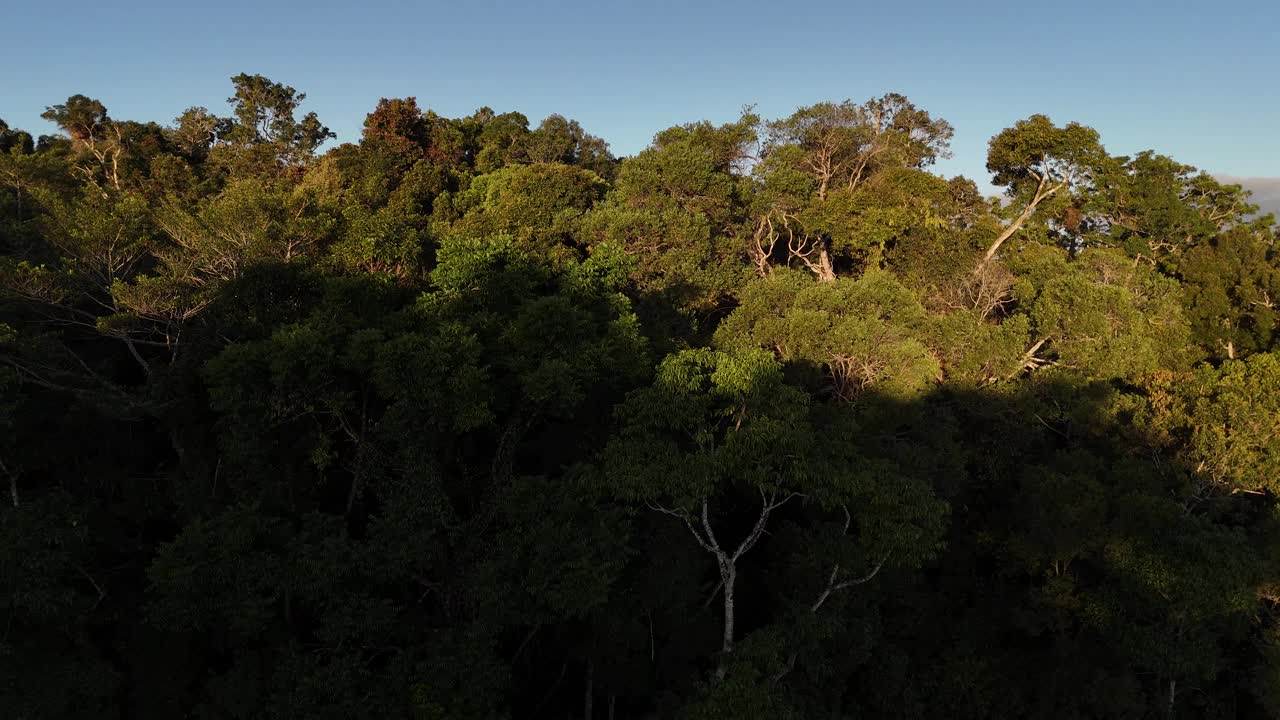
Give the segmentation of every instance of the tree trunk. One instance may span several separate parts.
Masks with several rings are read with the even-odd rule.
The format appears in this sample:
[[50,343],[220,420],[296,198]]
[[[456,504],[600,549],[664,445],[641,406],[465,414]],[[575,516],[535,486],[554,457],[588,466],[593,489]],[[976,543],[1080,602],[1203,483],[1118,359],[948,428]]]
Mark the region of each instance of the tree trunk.
[[816,265],[815,271],[817,278],[820,282],[831,282],[835,280],[835,276],[832,259],[827,249],[823,247],[819,249],[818,261]]
[[722,680],[726,674],[728,655],[733,651],[735,611],[736,562],[754,546],[764,532],[771,513],[799,494],[793,492],[780,500],[763,489],[759,489],[762,505],[760,513],[753,528],[732,554],[722,548],[712,528],[709,515],[709,502],[705,497],[701,503],[701,518],[702,532],[695,528],[695,519],[687,512],[672,510],[650,504],[651,508],[680,519],[697,541],[700,546],[715,557],[721,578],[724,601],[724,615],[721,653],[715,673],[715,680]]
[[757,276],[763,279],[768,277],[771,273],[771,266],[769,262],[769,256],[760,248],[749,250],[749,254],[755,269]]
[[148,362],[144,359],[133,341],[127,337],[121,337],[131,355],[143,371],[145,375],[149,377],[151,373],[151,368]]
[[994,256],[1003,243],[1021,228],[1041,202],[1056,193],[1067,184],[1066,180],[1046,189],[1046,178],[1041,178],[1035,194],[1024,210],[997,238],[986,252],[983,258],[979,263],[976,271],[980,271]]
[[992,259],[1003,243],[1019,230],[1030,216],[1041,199],[1037,196],[1028,206],[998,237],[988,249],[978,267],[979,271],[988,262]]
[[736,566],[731,562],[721,558],[721,572],[723,583],[724,613],[721,656],[718,663],[715,675],[717,680],[723,679],[727,671],[727,660],[733,649],[735,617],[735,594]]

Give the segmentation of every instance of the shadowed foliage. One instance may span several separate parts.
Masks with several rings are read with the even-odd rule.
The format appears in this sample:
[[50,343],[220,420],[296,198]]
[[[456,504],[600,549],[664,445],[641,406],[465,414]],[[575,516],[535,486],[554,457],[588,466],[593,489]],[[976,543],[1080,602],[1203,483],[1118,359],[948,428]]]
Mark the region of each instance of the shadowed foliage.
[[116,120],[100,101],[78,94],[46,109],[63,134],[39,139],[0,123],[0,707],[16,718],[454,718],[1265,718],[1280,715],[1280,376],[1274,308],[1280,297],[1277,231],[1243,190],[1154,152],[1112,157],[1095,129],[1034,114],[991,139],[988,167],[1007,202],[981,196],[974,180],[932,174],[954,129],[900,95],[806,105],[787,118],[688,123],[659,132],[648,149],[622,160],[574,120],[481,109],[463,118],[443,117],[411,98],[380,100],[357,143],[338,145],[296,89],[255,74],[235,76],[227,114],[193,107],[168,124]]

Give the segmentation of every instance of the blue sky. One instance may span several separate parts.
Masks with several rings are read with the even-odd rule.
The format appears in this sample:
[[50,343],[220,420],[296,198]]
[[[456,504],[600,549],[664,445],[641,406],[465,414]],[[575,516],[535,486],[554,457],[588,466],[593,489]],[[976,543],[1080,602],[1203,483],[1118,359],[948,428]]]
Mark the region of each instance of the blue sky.
[[553,111],[575,118],[622,154],[635,153],[665,126],[698,119],[729,121],[749,102],[767,117],[783,116],[803,104],[900,92],[955,126],[954,157],[939,170],[985,180],[985,143],[995,132],[1036,111],[1094,126],[1115,154],[1151,148],[1216,173],[1245,177],[1280,177],[1280,2],[1225,0],[1220,3],[1146,0],[1062,3],[956,2],[769,2],[439,2],[290,3],[229,1],[215,4],[68,0],[54,4],[25,2],[6,8],[4,42],[0,47],[0,119],[38,133],[51,131],[38,114],[77,91],[101,99],[115,118],[168,121],[193,104],[224,113],[232,75],[244,71],[266,75],[309,94],[304,109],[315,110],[343,141],[357,138],[363,118],[380,97],[416,95],[420,104],[455,117],[481,106],[520,110],[535,123]]

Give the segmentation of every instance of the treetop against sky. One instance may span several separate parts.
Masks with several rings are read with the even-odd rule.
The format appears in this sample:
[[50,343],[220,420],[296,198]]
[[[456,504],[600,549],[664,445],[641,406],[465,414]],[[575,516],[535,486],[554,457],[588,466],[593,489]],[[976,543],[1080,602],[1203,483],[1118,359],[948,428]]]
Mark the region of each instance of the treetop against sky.
[[1263,179],[1280,175],[1280,93],[1274,92],[1276,67],[1280,67],[1280,6],[1261,0],[1238,0],[1218,5],[1147,0],[1074,3],[1069,11],[1051,4],[1032,4],[1011,13],[1004,3],[888,3],[820,1],[787,11],[762,2],[544,3],[392,3],[381,0],[361,5],[229,2],[214,13],[156,0],[104,4],[73,0],[52,14],[35,2],[8,8],[4,23],[13,30],[0,47],[0,64],[14,69],[0,89],[0,118],[38,134],[52,129],[38,117],[42,108],[78,92],[101,98],[118,119],[173,119],[190,105],[220,106],[226,77],[248,70],[307,89],[308,104],[344,142],[358,139],[364,111],[382,97],[413,96],[445,116],[464,116],[482,105],[523,112],[535,121],[555,112],[574,117],[608,141],[617,155],[636,154],[663,128],[693,119],[729,122],[747,102],[766,117],[782,117],[809,103],[901,92],[954,125],[953,159],[940,161],[939,171],[985,182],[986,140],[1018,119],[1037,112],[1099,128],[1116,155],[1154,148],[1213,173]]
[[22,720],[233,718],[240,720],[697,720],[1103,718],[1186,720],[1280,718],[1280,225],[1257,206],[1276,185],[1273,8],[1066,4],[1009,9],[894,4],[547,6],[288,7],[235,1],[194,12],[175,4],[25,6],[5,12],[0,148],[0,714]]

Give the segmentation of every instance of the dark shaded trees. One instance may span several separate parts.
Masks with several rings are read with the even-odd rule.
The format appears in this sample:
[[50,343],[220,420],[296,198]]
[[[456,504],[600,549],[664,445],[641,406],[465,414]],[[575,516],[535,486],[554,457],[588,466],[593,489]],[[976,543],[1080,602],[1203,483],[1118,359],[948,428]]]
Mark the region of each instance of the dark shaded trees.
[[831,717],[1274,717],[1280,705],[1276,611],[1280,402],[1273,299],[1280,297],[1273,219],[1257,216],[1246,192],[1154,152],[1112,158],[1093,129],[1032,115],[992,139],[988,166],[1010,202],[983,197],[972,180],[933,175],[953,130],[901,96],[806,106],[785,119],[683,124],[658,133],[649,149],[621,161],[574,120],[481,110],[448,119],[407,98],[380,100],[357,142],[325,149],[331,134],[289,85],[242,73],[224,118],[194,107],[168,125],[120,120],[83,94],[47,109],[64,134],[38,140],[0,122],[0,703],[14,717],[454,718]]

